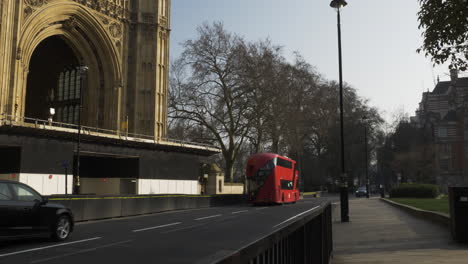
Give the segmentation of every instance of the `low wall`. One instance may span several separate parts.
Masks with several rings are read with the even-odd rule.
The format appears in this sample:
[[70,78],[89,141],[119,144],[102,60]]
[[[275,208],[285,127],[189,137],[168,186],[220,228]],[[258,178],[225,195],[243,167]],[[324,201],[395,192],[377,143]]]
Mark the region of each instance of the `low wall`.
[[244,192],[244,184],[240,183],[226,183],[225,181],[223,188],[223,194],[243,194]]
[[450,216],[445,214],[436,212],[428,211],[417,208],[399,203],[390,200],[385,198],[379,198],[383,201],[393,206],[401,209],[412,215],[417,217],[446,227],[450,227]]
[[212,196],[190,195],[140,195],[138,196],[52,196],[48,197],[50,202],[61,204],[71,209],[74,215],[75,221],[85,221],[112,218],[141,215],[166,211],[202,208],[246,203],[247,199],[241,195],[220,195]]

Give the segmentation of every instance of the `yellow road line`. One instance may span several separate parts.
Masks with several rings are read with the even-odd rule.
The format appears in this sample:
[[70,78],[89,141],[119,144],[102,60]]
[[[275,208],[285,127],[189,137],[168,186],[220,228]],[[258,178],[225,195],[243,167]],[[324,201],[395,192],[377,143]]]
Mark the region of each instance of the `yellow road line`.
[[221,197],[218,195],[219,196],[213,195],[160,195],[158,196],[143,196],[123,197],[92,197],[72,198],[49,198],[50,201],[65,200],[99,200],[104,199],[102,200],[113,199],[133,199],[154,198],[169,198],[178,197],[199,198],[204,198],[217,197]]

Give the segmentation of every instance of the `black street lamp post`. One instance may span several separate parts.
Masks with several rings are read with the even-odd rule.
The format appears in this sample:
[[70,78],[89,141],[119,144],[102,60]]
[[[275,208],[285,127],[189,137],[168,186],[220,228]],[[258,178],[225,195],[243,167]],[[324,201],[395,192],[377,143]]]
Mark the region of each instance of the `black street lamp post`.
[[346,173],[345,166],[344,143],[343,103],[343,89],[342,66],[342,61],[341,38],[341,28],[340,9],[348,4],[345,0],[333,0],[330,4],[331,7],[337,10],[337,16],[338,38],[339,72],[339,79],[340,101],[340,122],[341,156],[341,181],[340,196],[341,218],[341,222],[349,222],[349,209],[348,186],[348,179]]
[[369,164],[368,159],[368,148],[367,129],[367,125],[366,123],[367,117],[363,117],[364,133],[364,138],[365,156],[365,166],[366,184],[366,197],[369,198],[370,198],[370,190],[369,186],[370,182],[369,178],[368,169]]
[[84,83],[86,80],[85,76],[86,76],[88,70],[88,66],[81,66],[76,68],[79,73],[80,79],[80,88],[79,95],[80,97],[78,117],[78,135],[77,140],[76,169],[75,190],[75,194],[80,194],[80,160],[81,130],[81,126],[83,99],[83,91]]

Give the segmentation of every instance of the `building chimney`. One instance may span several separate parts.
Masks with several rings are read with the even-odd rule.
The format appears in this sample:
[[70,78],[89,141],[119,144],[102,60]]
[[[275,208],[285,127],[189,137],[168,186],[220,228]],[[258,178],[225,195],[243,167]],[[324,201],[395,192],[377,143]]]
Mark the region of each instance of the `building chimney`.
[[451,69],[450,72],[450,77],[452,82],[456,82],[458,78],[458,70],[454,69]]

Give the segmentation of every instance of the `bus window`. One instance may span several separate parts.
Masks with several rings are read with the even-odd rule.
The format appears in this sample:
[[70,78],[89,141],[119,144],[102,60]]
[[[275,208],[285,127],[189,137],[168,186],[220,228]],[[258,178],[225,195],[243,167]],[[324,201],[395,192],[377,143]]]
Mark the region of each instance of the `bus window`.
[[277,158],[277,164],[278,166],[290,169],[292,169],[292,162],[279,158]]
[[281,180],[281,189],[288,190],[292,190],[294,186],[293,181],[283,180]]

